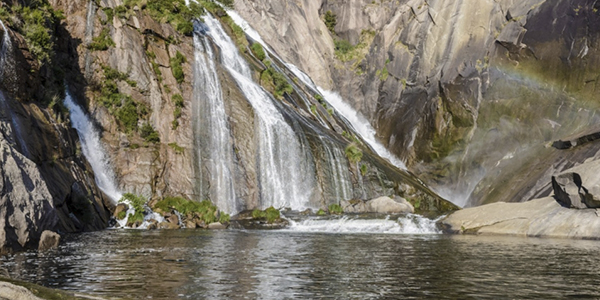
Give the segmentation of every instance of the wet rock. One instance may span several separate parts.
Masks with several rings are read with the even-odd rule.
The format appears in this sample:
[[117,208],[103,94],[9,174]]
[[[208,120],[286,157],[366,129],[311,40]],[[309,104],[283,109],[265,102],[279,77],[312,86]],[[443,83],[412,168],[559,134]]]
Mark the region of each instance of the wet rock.
[[168,221],[167,222],[174,224],[179,224],[179,217],[175,214],[171,214],[167,217],[164,218]]
[[494,234],[515,235],[537,237],[555,237],[589,239],[600,239],[600,220],[595,209],[571,209],[563,207],[550,196],[521,203],[508,203],[500,202],[461,210],[454,212],[437,223],[446,233]]
[[414,208],[409,202],[404,199],[400,197],[395,197],[395,200],[385,196],[368,201],[367,203],[370,212],[390,214],[397,213],[414,213]]
[[121,214],[123,212],[127,212],[129,208],[129,206],[128,205],[123,203],[119,203],[116,207],[114,212],[113,215],[116,218],[118,218],[119,214]]
[[169,229],[171,230],[176,229],[180,229],[180,227],[179,225],[168,222],[162,222],[158,224],[158,228],[161,229]]
[[369,210],[369,206],[364,202],[366,201],[358,200],[351,200],[347,201],[343,200],[340,203],[344,213],[351,213],[349,214],[355,213],[357,214],[370,212]]
[[157,221],[153,219],[151,221],[150,219],[147,229],[149,230],[153,230],[158,229],[158,221]]
[[30,291],[24,287],[15,285],[7,282],[0,282],[0,298],[10,300],[42,300],[42,298],[37,297]]
[[194,229],[197,228],[197,223],[194,221],[189,219],[185,221],[185,227],[190,229]]
[[227,229],[227,226],[219,222],[212,222],[214,223],[210,223],[208,226],[209,229]]
[[45,251],[54,248],[58,247],[60,240],[60,235],[54,232],[49,230],[44,230],[46,231],[43,231],[39,242],[38,251]]

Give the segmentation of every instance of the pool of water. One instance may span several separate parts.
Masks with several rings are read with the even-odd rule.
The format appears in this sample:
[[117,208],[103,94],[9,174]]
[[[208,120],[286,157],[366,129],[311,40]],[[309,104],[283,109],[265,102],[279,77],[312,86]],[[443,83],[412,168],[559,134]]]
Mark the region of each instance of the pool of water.
[[380,298],[413,299],[432,298],[471,299],[525,299],[600,298],[600,263],[598,257],[600,241],[542,239],[509,237],[453,236],[430,234],[327,233],[306,231],[184,230],[167,231],[108,230],[66,236],[58,249],[42,253],[33,251],[2,257],[1,270],[6,275],[50,287],[87,293],[98,296],[143,299],[280,299],[299,298],[376,299]]

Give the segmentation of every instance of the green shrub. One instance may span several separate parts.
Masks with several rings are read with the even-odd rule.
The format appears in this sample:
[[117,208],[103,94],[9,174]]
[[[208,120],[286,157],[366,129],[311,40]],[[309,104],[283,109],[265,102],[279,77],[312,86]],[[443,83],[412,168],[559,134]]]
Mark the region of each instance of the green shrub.
[[183,21],[177,25],[176,30],[183,34],[187,36],[191,36],[193,35],[194,27],[192,22],[190,21]]
[[120,5],[114,8],[114,13],[119,19],[123,19],[127,18],[128,9],[124,5]]
[[180,125],[178,120],[176,119],[174,120],[173,120],[171,124],[172,124],[172,130],[176,130],[179,126]]
[[317,109],[316,105],[312,105],[311,104],[310,109],[313,115],[317,115]]
[[120,107],[116,111],[115,116],[120,125],[124,127],[126,132],[136,131],[139,118],[138,117],[138,112],[137,103],[133,101],[133,99],[129,96],[125,96],[125,103]]
[[335,14],[334,14],[329,10],[325,13],[324,20],[326,26],[332,34],[336,34],[335,29],[336,24],[337,26],[337,19]]
[[178,51],[177,50],[176,55],[176,56],[171,58],[170,60],[170,64],[173,76],[174,76],[177,82],[177,83],[181,84],[184,80],[184,74],[182,66],[182,64],[186,62],[186,60],[184,56]]
[[115,44],[109,34],[110,33],[108,28],[104,28],[99,35],[99,36],[93,38],[92,42],[89,44],[88,49],[92,50],[93,51],[103,51],[108,50],[110,46],[115,46]]
[[343,212],[343,211],[342,207],[338,204],[332,204],[328,206],[328,210],[330,214],[342,214]]
[[340,39],[334,41],[336,53],[344,55],[351,51],[352,50],[354,46],[348,41],[346,40]]
[[255,56],[261,61],[263,61],[266,57],[265,51],[264,50],[261,44],[254,42],[256,43],[252,44],[251,49]]
[[248,41],[246,37],[245,33],[242,28],[237,25],[230,17],[226,15],[221,18],[221,20],[225,22],[231,29],[233,34],[233,39],[235,43],[240,51],[241,52],[246,52],[246,48],[248,47]]
[[127,214],[127,212],[123,210],[124,211],[120,211],[117,215],[116,218],[118,219],[116,220],[121,220],[125,218]]
[[140,132],[140,136],[147,142],[156,143],[160,142],[160,138],[158,133],[153,127],[153,126],[148,123],[146,123],[141,127]]
[[354,143],[350,143],[345,149],[345,153],[350,162],[355,163],[359,163],[362,159],[363,153]]
[[220,213],[219,220],[219,222],[223,224],[226,223],[230,222],[230,215],[225,213]]
[[326,214],[326,213],[323,209],[319,209],[317,213],[318,216],[325,216]]
[[172,210],[176,210],[181,214],[185,216],[192,214],[197,214],[199,218],[203,220],[207,225],[216,221],[215,213],[218,211],[217,207],[208,200],[200,202],[191,201],[181,197],[165,197],[164,199],[156,203],[154,206],[155,209],[159,209],[165,212],[168,212]]
[[[61,11],[55,11],[47,1],[43,0],[27,2],[23,5],[5,6],[11,9],[16,21],[11,22],[24,37],[30,51],[37,60],[41,63],[51,63],[54,56],[55,38],[54,38],[56,26],[64,16]],[[9,14],[7,10],[3,8],[5,16]]]
[[368,168],[366,164],[362,164],[360,167],[360,171],[362,176],[365,176],[367,174]]
[[252,211],[252,218],[255,219],[259,219],[266,218],[266,214],[265,212],[258,209],[256,209]]
[[265,220],[270,224],[271,224],[280,219],[280,211],[271,206],[271,207],[267,208],[266,210],[262,211],[258,209],[253,210],[252,214],[252,218],[255,219],[261,220]]
[[181,94],[176,94],[172,96],[172,99],[176,107],[180,107],[180,108],[184,107],[184,100]]
[[142,196],[140,196],[130,193],[125,193],[119,201],[119,203],[124,203],[128,200],[133,209],[134,208],[136,212],[143,212],[144,210],[143,206],[147,203],[147,199]]
[[267,222],[270,224],[280,219],[280,211],[271,206],[272,207],[267,208],[265,211]]
[[129,214],[127,222],[127,226],[131,227],[134,224],[140,222],[138,223],[142,223],[144,220],[144,213],[136,210],[137,211],[133,214]]
[[111,23],[112,24],[114,16],[114,10],[111,8],[105,7],[107,8],[103,8],[103,10],[107,17],[107,20],[105,24],[107,23]]

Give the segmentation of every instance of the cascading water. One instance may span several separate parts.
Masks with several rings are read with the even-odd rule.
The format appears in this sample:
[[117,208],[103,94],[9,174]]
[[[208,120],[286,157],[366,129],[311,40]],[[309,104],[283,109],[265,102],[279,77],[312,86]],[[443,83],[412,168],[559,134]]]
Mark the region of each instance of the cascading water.
[[72,126],[76,129],[81,143],[83,153],[91,165],[95,175],[95,181],[99,188],[115,203],[122,198],[122,194],[118,189],[115,182],[115,177],[111,167],[109,159],[106,155],[100,139],[100,134],[95,128],[92,122],[80,107],[74,103],[70,94],[67,89],[64,105],[69,109]]
[[[379,155],[397,167],[403,170],[407,169],[404,163],[383,146],[376,138],[376,131],[366,118],[365,118],[342,99],[337,93],[325,90],[315,85],[311,79],[303,72],[295,66],[291,64],[285,63],[289,70],[301,80],[305,85],[322,94],[326,101],[330,105],[347,120],[354,129],[369,146]],[[266,49],[269,54],[277,56],[263,40],[258,32],[251,27],[239,14],[231,10],[227,10],[227,12],[235,23],[243,29],[246,34],[259,43]],[[280,61],[284,60],[278,57]]]
[[360,136],[378,155],[387,160],[395,166],[402,170],[407,170],[405,164],[380,143],[376,138],[376,132],[367,119],[366,119],[358,112],[343,100],[341,96],[335,92],[327,91],[319,87],[316,87],[318,91],[322,94],[327,102],[339,113],[347,120],[348,120],[354,129]]
[[352,185],[349,179],[351,176],[348,167],[348,163],[343,151],[333,143],[320,136],[321,141],[323,146],[327,161],[329,165],[330,175],[329,182],[331,183],[334,190],[336,201],[349,200],[353,198]]
[[9,51],[12,47],[12,43],[7,29],[1,20],[0,21],[0,27],[3,29],[2,36],[3,34],[2,43],[0,46],[0,78],[4,77],[8,68],[9,68]]
[[290,227],[283,231],[306,232],[339,233],[362,233],[399,234],[441,234],[440,230],[436,228],[436,223],[439,219],[433,220],[414,214],[408,214],[399,218],[396,220],[392,220],[388,217],[384,219],[366,219],[352,218],[345,216],[338,219],[319,219],[315,218],[303,220],[298,222],[290,220]]
[[207,15],[204,20],[209,29],[207,33],[221,49],[221,59],[223,64],[235,80],[254,110],[257,121],[257,127],[259,142],[259,173],[261,194],[260,199],[260,207],[264,209],[270,206],[277,208],[288,207],[299,210],[307,208],[315,186],[314,175],[314,168],[312,161],[306,160],[299,139],[272,101],[275,101],[259,86],[253,82],[250,69],[246,61],[242,58],[233,42],[224,31],[220,24],[214,17]]
[[196,34],[194,38],[195,51],[194,80],[194,99],[197,110],[197,130],[202,131],[203,138],[198,139],[202,146],[198,148],[199,153],[201,169],[203,165],[207,168],[210,176],[209,198],[222,210],[230,214],[235,214],[239,212],[236,202],[234,182],[232,144],[221,88],[214,61],[214,54],[211,46],[206,40]]

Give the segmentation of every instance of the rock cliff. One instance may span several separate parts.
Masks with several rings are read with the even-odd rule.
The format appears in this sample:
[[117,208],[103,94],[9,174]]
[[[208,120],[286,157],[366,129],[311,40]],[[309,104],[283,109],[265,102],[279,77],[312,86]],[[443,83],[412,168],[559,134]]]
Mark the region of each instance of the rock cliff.
[[568,158],[545,146],[554,140],[584,131],[597,121],[594,115],[598,53],[598,4],[579,0],[551,1],[424,1],[420,0],[386,1],[256,1],[238,0],[235,9],[257,29],[276,52],[308,73],[327,89],[334,89],[371,121],[383,143],[439,192],[460,204],[473,205],[497,201],[524,201],[542,193],[548,196],[547,177],[564,169],[565,165],[583,162],[576,154]]
[[[235,211],[267,207],[269,174],[264,169],[266,151],[283,161],[286,156],[298,155],[302,162],[287,178],[278,178],[279,182],[308,178],[305,190],[278,191],[290,193],[306,193],[310,195],[304,205],[314,208],[326,208],[329,204],[352,199],[367,200],[383,196],[402,196],[419,212],[439,213],[457,208],[432,192],[415,176],[398,168],[379,156],[340,115],[323,103],[321,94],[304,83],[284,62],[273,57],[268,61],[257,56],[255,41],[246,37],[221,8],[213,4],[207,8],[217,16],[221,25],[238,44],[240,54],[249,66],[253,81],[261,84],[265,95],[294,135],[286,140],[297,144],[297,153],[286,148],[281,133],[276,133],[274,141],[284,146],[266,149],[259,110],[240,86],[240,81],[221,59],[209,57],[207,50],[199,52],[194,38],[201,38],[203,25],[190,21],[194,6],[184,9],[183,1],[168,2],[54,0],[21,6],[7,0],[0,7],[0,18],[7,29],[0,31],[0,38],[10,37],[10,46],[2,45],[0,90],[3,109],[0,124],[3,134],[0,139],[2,188],[1,239],[2,252],[37,246],[41,233],[47,229],[62,232],[104,229],[116,200],[104,195],[94,180],[95,174],[83,153],[77,133],[69,122],[69,112],[62,102],[68,89],[71,98],[87,111],[101,133],[101,140],[116,176],[115,181],[119,189],[155,200],[168,196],[178,196],[198,201],[208,198],[218,204],[224,201],[236,201]],[[216,171],[210,168],[216,150],[206,145],[211,138],[201,90],[207,87],[195,84],[195,65],[200,57],[215,64],[215,74],[219,80],[231,146],[225,149],[231,159],[235,199],[222,199],[214,194]],[[323,53],[333,54],[331,37],[325,34],[311,47],[298,47],[307,58],[320,59]],[[335,86],[332,74],[317,70],[314,77],[327,88]],[[206,44],[218,55],[225,51],[213,39]],[[319,7],[311,7],[313,21],[320,19]],[[320,22],[314,22],[315,30],[328,30]],[[307,32],[299,31],[297,37],[305,36]]]

